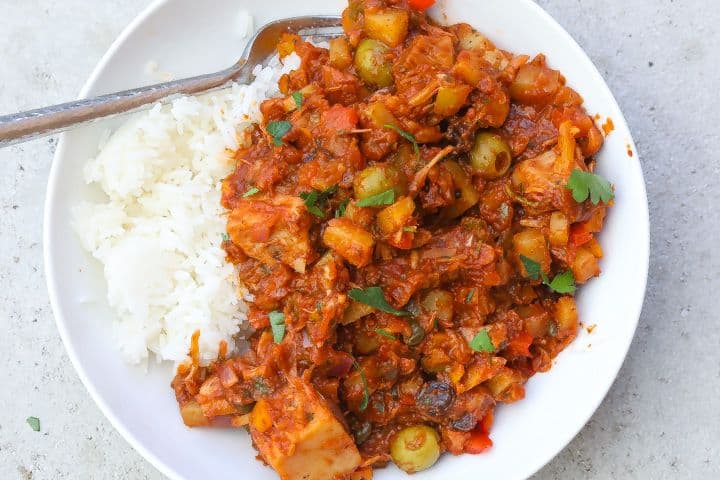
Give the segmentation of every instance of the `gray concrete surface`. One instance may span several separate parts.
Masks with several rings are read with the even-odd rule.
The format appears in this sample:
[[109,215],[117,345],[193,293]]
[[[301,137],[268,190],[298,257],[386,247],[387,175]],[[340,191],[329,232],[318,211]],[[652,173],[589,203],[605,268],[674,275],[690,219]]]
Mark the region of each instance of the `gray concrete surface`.
[[[649,286],[641,323],[628,358],[612,390],[590,423],[558,457],[536,475],[535,479],[720,479],[720,338],[716,300],[720,284],[717,239],[720,234],[720,214],[714,208],[720,196],[719,113],[720,70],[718,63],[720,12],[717,0],[540,0],[541,4],[571,32],[602,71],[624,110],[640,150],[649,193],[652,229],[652,256]],[[0,389],[0,479],[162,479],[161,475],[131,448],[108,423],[88,395],[71,366],[55,327],[44,283],[41,253],[42,207],[48,168],[57,142],[51,138],[0,151]],[[0,0],[0,114],[72,99],[112,39],[150,0]],[[34,433],[24,421],[30,415],[41,418],[41,433]]]

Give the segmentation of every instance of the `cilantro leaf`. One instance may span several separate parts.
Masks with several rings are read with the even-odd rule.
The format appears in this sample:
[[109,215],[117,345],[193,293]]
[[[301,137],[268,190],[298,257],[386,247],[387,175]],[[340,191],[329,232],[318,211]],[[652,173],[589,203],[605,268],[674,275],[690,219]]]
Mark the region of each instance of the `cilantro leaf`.
[[349,204],[350,200],[351,199],[346,199],[340,204],[338,208],[335,212],[335,218],[339,218],[344,216],[346,211],[347,205]]
[[417,227],[415,226],[406,226],[401,229],[405,232],[414,233],[417,231]]
[[470,290],[466,296],[465,301],[466,304],[470,304],[475,294],[476,290],[474,288]]
[[491,353],[495,352],[495,348],[491,339],[487,331],[484,327],[471,341],[469,345],[471,349],[477,352],[486,352]]
[[222,238],[223,242],[229,241],[230,239],[229,235],[225,232],[222,233]]
[[363,289],[353,288],[348,292],[348,296],[352,299],[356,301],[373,307],[384,312],[399,316],[410,316],[412,313],[402,310],[398,310],[389,305],[386,301],[381,287],[376,286]]
[[298,91],[296,92],[295,92],[291,95],[298,109],[302,107],[303,102],[304,98],[302,93]]
[[394,340],[397,338],[391,333],[386,330],[378,328],[379,329],[375,329],[375,333],[376,333],[381,336]]
[[359,411],[364,411],[367,407],[369,403],[369,399],[370,397],[368,384],[367,379],[363,370],[357,360],[353,359],[353,365],[360,374],[363,386],[363,399],[359,407]]
[[525,269],[527,278],[534,280],[538,280],[542,275],[541,264],[523,255],[520,255],[520,259]]
[[567,270],[566,272],[556,275],[551,282],[544,281],[545,286],[546,285],[554,291],[558,293],[566,294],[575,292],[576,288],[574,276],[572,270]]
[[260,189],[256,187],[250,187],[242,196],[243,198],[247,198],[252,196],[260,192]]
[[284,337],[286,328],[285,323],[285,317],[284,313],[278,311],[274,311],[269,313],[269,317],[274,343],[278,344],[281,343]]
[[357,202],[357,206],[362,207],[379,206],[388,205],[392,205],[395,201],[395,193],[394,189],[390,189],[381,193],[367,197]]
[[320,207],[327,201],[328,197],[336,192],[338,188],[337,185],[335,185],[323,191],[313,190],[310,192],[304,192],[299,195],[303,200],[308,211],[312,214],[320,218],[324,218],[325,214]]
[[405,131],[394,125],[390,124],[384,124],[384,128],[390,129],[396,131],[399,135],[412,143],[415,154],[419,157],[420,153],[418,143],[415,137],[410,133]]
[[288,121],[274,121],[268,123],[266,128],[268,133],[272,136],[274,145],[277,146],[281,146],[285,144],[282,140],[282,137],[289,132],[293,125]]
[[614,193],[611,185],[607,180],[596,174],[581,171],[576,169],[571,174],[566,186],[568,189],[572,190],[572,195],[575,201],[579,203],[586,201],[589,197],[592,203],[596,205],[601,201],[607,204],[614,198]]
[[26,421],[33,431],[38,432],[40,431],[40,422],[39,418],[32,416],[26,418]]

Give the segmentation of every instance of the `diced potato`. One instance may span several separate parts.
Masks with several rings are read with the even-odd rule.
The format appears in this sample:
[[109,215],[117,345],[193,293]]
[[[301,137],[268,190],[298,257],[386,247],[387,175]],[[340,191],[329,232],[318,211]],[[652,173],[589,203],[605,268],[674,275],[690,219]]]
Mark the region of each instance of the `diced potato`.
[[[545,237],[540,229],[532,228],[527,228],[522,230],[513,236],[513,247],[518,257],[523,256],[531,260],[540,264],[541,270],[546,273],[549,273],[551,260]],[[519,264],[522,268],[523,273],[527,276],[524,265],[519,260]]]
[[310,245],[309,237],[310,217],[302,199],[296,196],[284,195],[276,195],[269,199],[259,199],[249,198],[240,200],[228,216],[227,231],[232,242],[243,250],[246,255],[268,264],[284,263],[299,273],[304,273],[306,265],[314,253]]
[[406,225],[414,213],[415,207],[414,200],[410,197],[402,197],[393,204],[387,207],[377,214],[377,220],[380,231],[385,235],[389,235],[399,230]]
[[495,48],[494,44],[483,34],[472,29],[466,24],[456,26],[460,48],[466,50],[479,50],[481,51]]
[[298,35],[287,33],[283,33],[281,36],[277,46],[277,48],[280,58],[283,58],[288,55],[295,51],[296,42],[300,40],[300,38]]
[[434,105],[434,113],[441,116],[446,117],[452,116],[460,110],[465,103],[469,94],[472,89],[470,86],[463,84],[457,84],[455,85],[441,86],[438,91]]
[[456,189],[460,194],[453,204],[446,208],[443,212],[443,217],[448,219],[455,218],[461,215],[466,211],[479,202],[480,195],[473,185],[469,176],[465,170],[455,161],[449,160],[444,162],[443,166],[449,172],[453,179]]
[[363,113],[365,117],[369,119],[373,127],[379,129],[383,129],[385,125],[397,125],[398,123],[395,117],[388,109],[385,105],[380,102],[373,102],[368,105]]
[[346,38],[342,37],[338,38],[332,39],[329,42],[329,63],[335,68],[343,70],[352,64],[353,59],[349,43]]
[[201,407],[196,401],[190,401],[181,407],[181,416],[186,426],[191,427],[208,426],[209,422],[208,418],[205,416]]
[[371,207],[358,207],[355,201],[352,201],[347,204],[344,217],[351,221],[357,225],[367,229],[371,226],[375,217],[375,209]]
[[362,267],[370,263],[375,243],[372,234],[345,218],[336,218],[329,221],[323,236],[323,240],[324,244],[353,265],[357,267]]
[[552,246],[563,246],[567,245],[569,237],[569,223],[566,215],[560,211],[555,211],[550,215],[549,232],[549,241]]
[[464,81],[471,86],[475,86],[483,77],[483,67],[485,63],[481,57],[477,53],[464,50],[459,53],[454,68],[455,73]]
[[353,301],[351,301],[347,307],[343,315],[341,322],[344,326],[348,324],[353,323],[363,317],[372,313],[376,310],[369,305]]
[[558,71],[553,70],[535,63],[531,63],[523,66],[519,69],[515,79],[509,89],[510,95],[512,99],[523,103],[546,103],[550,101],[561,85],[560,75]]
[[598,259],[594,256],[590,250],[584,247],[580,247],[577,251],[575,258],[571,266],[576,283],[585,283],[590,279],[599,275],[600,273],[600,269]]
[[565,336],[576,333],[578,328],[578,314],[576,304],[574,298],[569,296],[563,296],[558,299],[555,308],[555,318],[558,328],[558,332],[561,336]]
[[383,10],[369,9],[365,9],[364,22],[364,28],[368,37],[382,42],[391,47],[395,47],[401,44],[405,39],[408,32],[409,16],[408,11],[394,8],[381,9]]
[[507,367],[503,367],[500,372],[487,382],[488,387],[495,400],[507,403],[511,403],[524,398],[524,388],[522,384],[522,376],[516,371]]
[[262,433],[268,430],[273,426],[267,401],[262,399],[257,402],[250,415],[249,424],[256,430]]
[[447,324],[452,321],[454,309],[454,298],[452,294],[445,290],[437,289],[433,289],[425,295],[421,302],[423,309],[429,313],[442,324]]
[[353,440],[341,422],[334,414],[329,404],[315,390],[312,386],[299,379],[291,379],[287,385],[265,401],[270,419],[271,427],[263,431],[258,430],[251,419],[250,432],[261,457],[276,470],[282,480],[325,480],[335,478],[344,478],[359,467],[361,459]]

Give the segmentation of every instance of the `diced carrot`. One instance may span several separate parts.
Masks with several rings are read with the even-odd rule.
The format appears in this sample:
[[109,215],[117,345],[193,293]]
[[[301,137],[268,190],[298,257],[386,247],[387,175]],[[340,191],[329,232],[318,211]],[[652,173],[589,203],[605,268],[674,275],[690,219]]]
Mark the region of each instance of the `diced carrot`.
[[359,118],[358,114],[355,109],[341,106],[336,104],[327,110],[322,114],[322,120],[321,124],[325,124],[327,131],[347,131],[356,128]]
[[470,437],[465,445],[465,452],[471,454],[479,454],[483,452],[492,447],[493,443],[488,434],[479,429],[477,429],[472,432]]
[[410,0],[409,5],[413,8],[417,10],[425,10],[431,7],[435,2],[435,0]]
[[513,356],[517,356],[530,357],[531,355],[529,351],[529,348],[533,341],[533,336],[525,332],[521,332],[521,333],[510,341],[507,346],[506,350],[509,354]]

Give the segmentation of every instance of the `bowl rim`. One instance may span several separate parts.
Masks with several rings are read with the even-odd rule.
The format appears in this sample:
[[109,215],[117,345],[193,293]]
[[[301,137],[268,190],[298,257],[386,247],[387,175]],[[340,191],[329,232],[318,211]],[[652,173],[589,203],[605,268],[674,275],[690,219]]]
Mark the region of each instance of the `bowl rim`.
[[[578,434],[592,417],[605,399],[627,358],[628,352],[636,333],[646,296],[650,257],[650,221],[646,186],[639,153],[622,110],[604,78],[587,54],[567,30],[545,10],[532,0],[516,0],[541,18],[562,37],[568,48],[573,50],[585,60],[593,75],[599,78],[599,87],[605,90],[612,102],[611,107],[621,114],[612,122],[630,133],[627,143],[636,157],[640,177],[642,218],[638,218],[637,228],[646,240],[643,244],[643,251],[638,253],[642,261],[642,297],[637,299],[632,313],[628,317],[632,323],[632,335],[628,335],[622,348],[623,353],[613,375],[607,377],[602,396],[598,396],[586,418],[573,429],[568,429],[568,433],[551,456],[528,472],[528,478],[550,463]],[[66,154],[66,136],[63,132],[60,136],[49,173],[45,195],[43,221],[43,258],[46,286],[57,329],[73,366],[83,384],[103,414],[128,443],[162,474],[174,480],[183,480],[182,476],[150,450],[122,423],[97,390],[87,373],[71,341],[64,314],[60,307],[52,249],[53,232],[49,225],[55,209],[52,202],[58,181],[61,160]],[[97,81],[117,52],[138,27],[157,11],[176,0],[154,0],[126,25],[96,65],[78,94],[78,99],[87,98]]]

